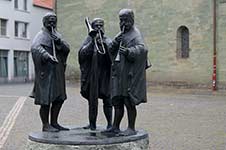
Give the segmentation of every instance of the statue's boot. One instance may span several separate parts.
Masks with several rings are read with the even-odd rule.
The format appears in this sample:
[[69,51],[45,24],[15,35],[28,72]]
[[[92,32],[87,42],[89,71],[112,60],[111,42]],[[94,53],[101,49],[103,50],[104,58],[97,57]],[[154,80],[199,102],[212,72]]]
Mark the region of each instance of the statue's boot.
[[69,131],[71,129],[67,128],[66,128],[58,124],[52,124],[50,125],[57,129],[63,131]]
[[130,104],[132,103],[127,99],[126,101],[125,99],[125,104],[127,109],[128,123],[128,128],[124,131],[120,133],[120,135],[125,136],[135,135],[136,134],[135,125],[136,118],[137,114],[136,106]]
[[136,135],[137,132],[134,130],[130,128],[125,129],[127,130],[121,132],[120,134],[119,132],[119,136],[127,136]]
[[90,125],[85,125],[87,126],[81,127],[84,129],[90,129]]
[[90,121],[90,130],[96,130],[96,122],[92,121]]
[[53,102],[51,109],[51,126],[52,126],[57,129],[60,130],[68,131],[69,129],[70,128],[61,127],[63,126],[59,125],[58,120],[59,113],[62,106],[63,102]]
[[[85,129],[96,130],[96,124],[94,123],[90,123],[90,124],[83,127],[81,128]],[[90,125],[91,124],[93,125]]]
[[42,130],[44,132],[58,132],[59,130],[53,127],[49,124],[49,105],[41,105],[39,113],[40,113],[40,117],[43,125]]
[[48,124],[44,125],[43,126],[42,131],[45,132],[59,132],[59,129],[55,128],[52,126]]
[[108,129],[112,128],[112,106],[105,106],[105,104],[103,108],[105,116],[107,121],[107,125],[106,129]]
[[94,106],[89,105],[89,122],[90,130],[96,130],[96,126],[97,114],[97,106],[96,105]]
[[101,132],[101,133],[105,135],[114,136],[120,133],[121,132],[120,129],[113,126],[114,127],[112,127]]
[[107,129],[108,129],[112,128],[112,124],[109,124],[109,122],[106,128]]

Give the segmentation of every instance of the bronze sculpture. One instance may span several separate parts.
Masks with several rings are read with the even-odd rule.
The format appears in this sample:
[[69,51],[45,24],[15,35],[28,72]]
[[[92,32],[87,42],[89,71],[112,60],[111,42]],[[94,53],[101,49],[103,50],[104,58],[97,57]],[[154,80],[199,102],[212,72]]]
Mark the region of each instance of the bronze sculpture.
[[[41,120],[43,125],[42,131],[52,132],[56,132],[62,130],[70,130],[58,124],[58,116],[62,106],[67,97],[66,95],[65,82],[65,75],[66,63],[69,52],[69,46],[66,41],[64,41],[58,31],[56,30],[57,18],[56,14],[52,13],[47,13],[43,18],[43,28],[35,37],[32,44],[31,49],[35,70],[35,78],[33,91],[31,97],[35,98],[35,104],[41,106],[39,111]],[[49,112],[51,119],[49,124]]]
[[104,20],[100,18],[96,18],[92,21],[91,25],[86,17],[86,22],[88,29],[89,34],[82,45],[80,49],[78,54],[81,73],[81,94],[84,98],[88,100],[89,110],[89,125],[83,128],[94,130],[96,129],[96,124],[98,108],[98,98],[103,99],[103,108],[104,112],[107,122],[107,129],[112,126],[112,106],[110,96],[110,81],[111,63],[111,59],[108,50],[111,40],[105,36],[104,25]]
[[[119,13],[120,24],[119,22],[121,32],[116,36],[111,45],[110,51],[113,56],[114,60],[112,65],[111,92],[112,103],[115,109],[115,115],[113,125],[114,126],[103,133],[119,134],[125,136],[132,135],[136,134],[135,126],[135,122],[137,113],[136,106],[141,103],[145,103],[147,101],[146,94],[146,75],[145,71],[147,67],[147,54],[148,52],[145,46],[142,36],[140,32],[134,25],[134,12],[130,9],[122,9]],[[124,114],[124,106],[126,106],[128,117],[128,128],[124,131],[120,133],[120,124]]]

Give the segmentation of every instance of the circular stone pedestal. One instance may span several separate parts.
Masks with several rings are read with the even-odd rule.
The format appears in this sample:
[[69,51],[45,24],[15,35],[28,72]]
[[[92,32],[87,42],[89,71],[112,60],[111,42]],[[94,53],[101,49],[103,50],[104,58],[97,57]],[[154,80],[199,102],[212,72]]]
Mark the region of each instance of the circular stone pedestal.
[[74,128],[69,131],[62,131],[54,133],[46,132],[34,132],[29,135],[29,137],[28,142],[26,146],[26,150],[148,150],[149,146],[149,139],[148,135],[145,131],[141,130],[137,131],[137,135],[127,136],[118,136],[106,135],[101,133],[104,129],[99,128],[95,131],[87,130],[80,128]]

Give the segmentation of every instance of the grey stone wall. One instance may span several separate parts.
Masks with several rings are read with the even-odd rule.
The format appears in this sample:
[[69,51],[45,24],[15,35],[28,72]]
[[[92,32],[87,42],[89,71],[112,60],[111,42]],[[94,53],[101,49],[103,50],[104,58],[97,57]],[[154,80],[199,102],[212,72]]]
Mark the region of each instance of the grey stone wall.
[[[212,19],[213,6],[212,1],[200,0],[118,0],[82,0],[78,1],[70,0],[65,1],[57,0],[57,12],[59,19],[59,28],[71,45],[72,51],[69,58],[69,63],[67,73],[70,76],[75,77],[79,77],[79,70],[77,60],[77,53],[80,46],[87,34],[86,27],[84,23],[84,18],[88,15],[91,19],[97,17],[101,17],[105,19],[105,25],[106,33],[109,37],[113,38],[115,34],[119,31],[118,24],[118,13],[121,8],[128,7],[133,9],[135,13],[135,23],[141,31],[149,48],[149,58],[154,66],[147,71],[147,80],[154,82],[177,83],[187,85],[191,84],[196,85],[202,84],[211,87],[212,83],[213,41],[213,17]],[[225,60],[226,52],[225,50],[226,46],[226,25],[226,4],[222,1],[218,1],[217,14],[218,14],[217,23],[217,41],[218,61],[217,72],[219,86],[224,86],[226,82],[226,58]],[[190,55],[188,59],[177,59],[176,54],[177,36],[177,29],[182,25],[187,27],[189,29],[190,37]]]

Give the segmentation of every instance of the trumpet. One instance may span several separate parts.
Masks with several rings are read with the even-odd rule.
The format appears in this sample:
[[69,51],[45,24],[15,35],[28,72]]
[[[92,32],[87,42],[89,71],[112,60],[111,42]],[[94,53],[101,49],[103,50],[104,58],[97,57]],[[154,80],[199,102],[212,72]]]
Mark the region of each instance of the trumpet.
[[[103,41],[103,38],[100,30],[97,30],[93,29],[89,21],[89,18],[87,17],[86,16],[85,21],[88,31],[88,34],[92,37],[94,37],[94,43],[98,53],[103,54],[107,53],[106,52]],[[100,41],[102,49],[101,51],[100,48],[99,48],[97,43],[97,39],[96,35],[99,34]]]
[[[120,61],[120,57],[119,50],[116,56],[115,61],[118,62]],[[125,29],[125,26],[123,26],[122,29],[121,34],[123,34]],[[122,45],[122,42],[120,40],[119,49]]]
[[[52,40],[53,53],[53,57],[56,62],[58,62],[58,60],[56,56],[56,50],[54,40],[52,38],[51,42]],[[52,25],[51,28],[51,34],[54,34],[54,30]]]

